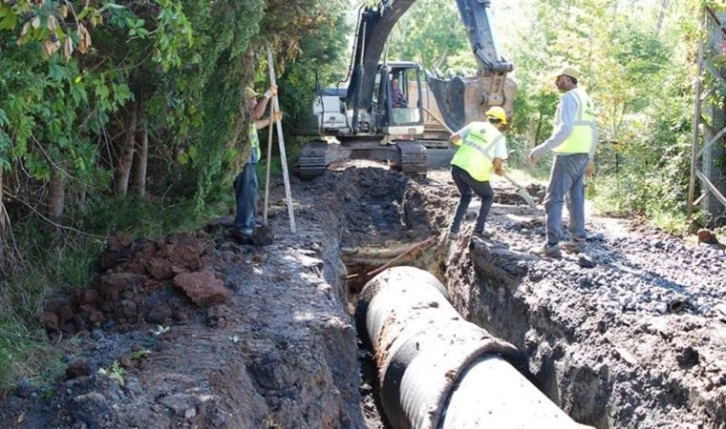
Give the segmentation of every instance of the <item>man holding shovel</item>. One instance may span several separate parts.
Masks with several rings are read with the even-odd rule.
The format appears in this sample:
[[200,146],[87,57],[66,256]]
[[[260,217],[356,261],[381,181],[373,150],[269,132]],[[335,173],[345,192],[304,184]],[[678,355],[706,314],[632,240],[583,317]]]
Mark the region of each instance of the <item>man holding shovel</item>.
[[459,147],[451,161],[451,169],[452,177],[460,193],[460,199],[450,229],[449,238],[454,239],[458,238],[459,229],[472,197],[472,191],[478,195],[482,201],[480,210],[475,225],[473,236],[484,239],[491,237],[491,233],[485,231],[485,223],[493,202],[494,193],[489,180],[492,172],[498,175],[504,175],[503,160],[507,158],[506,140],[502,132],[507,128],[507,119],[505,111],[499,105],[489,109],[486,114],[488,122],[472,122],[454,134],[450,138],[451,142]]

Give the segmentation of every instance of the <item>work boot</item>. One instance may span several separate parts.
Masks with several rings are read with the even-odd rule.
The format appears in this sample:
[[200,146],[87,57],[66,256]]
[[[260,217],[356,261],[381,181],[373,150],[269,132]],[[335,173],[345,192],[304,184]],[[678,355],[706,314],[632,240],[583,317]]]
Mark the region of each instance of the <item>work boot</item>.
[[253,244],[253,229],[240,229],[236,227],[232,227],[229,232],[229,234],[237,243],[242,244]]
[[473,238],[478,238],[482,240],[487,240],[493,237],[493,233],[489,231],[474,231],[472,235]]
[[534,252],[537,254],[548,257],[557,259],[562,258],[562,253],[560,248],[558,244],[551,245],[547,243],[542,247]]
[[562,248],[567,251],[576,253],[583,252],[585,248],[585,238],[575,237],[569,241],[562,244]]

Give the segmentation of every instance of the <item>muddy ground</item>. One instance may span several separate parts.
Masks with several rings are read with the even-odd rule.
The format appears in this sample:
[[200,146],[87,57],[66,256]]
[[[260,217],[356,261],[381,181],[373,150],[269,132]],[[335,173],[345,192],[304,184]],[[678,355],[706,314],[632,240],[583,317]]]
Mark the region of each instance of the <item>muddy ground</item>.
[[391,259],[369,256],[363,250],[396,250],[433,237],[433,241],[396,262],[425,268],[443,280],[459,313],[517,347],[528,357],[529,368],[543,392],[578,422],[600,428],[726,428],[726,257],[722,246],[675,237],[627,220],[589,217],[590,238],[580,253],[567,252],[560,260],[539,257],[532,252],[544,241],[543,207],[530,208],[503,182],[496,181],[497,199],[488,227],[496,236],[486,242],[470,238],[475,206],[458,239],[448,240],[446,229],[458,197],[446,171],[432,171],[427,178],[412,179],[379,166],[358,162],[303,183],[292,177],[295,230],[292,234],[282,186],[273,189],[269,217],[275,237],[269,245],[238,244],[227,233],[229,218],[213,220],[194,234],[134,241],[122,234],[109,238],[108,250],[99,263],[99,280],[89,289],[70,291],[49,301],[42,318],[51,338],[66,353],[64,377],[54,386],[19,385],[5,390],[0,405],[0,428],[390,428],[379,408],[370,352],[362,346],[353,321],[356,294],[377,267]]

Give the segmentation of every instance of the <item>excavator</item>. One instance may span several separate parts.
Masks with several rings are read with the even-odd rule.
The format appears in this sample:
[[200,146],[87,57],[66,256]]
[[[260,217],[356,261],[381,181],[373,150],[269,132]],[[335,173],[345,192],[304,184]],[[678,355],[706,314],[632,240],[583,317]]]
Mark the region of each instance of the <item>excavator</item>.
[[[429,152],[449,148],[448,138],[451,130],[459,129],[469,122],[484,120],[486,111],[492,106],[502,106],[511,119],[516,83],[508,74],[514,67],[500,55],[491,24],[490,0],[456,0],[461,18],[467,30],[469,41],[478,66],[476,75],[472,77],[455,77],[447,79],[426,72],[415,62],[381,60],[390,31],[416,0],[384,0],[373,6],[365,5],[360,8],[351,63],[346,79],[333,88],[322,88],[318,83],[312,113],[297,130],[296,134],[316,137],[302,147],[297,168],[298,177],[311,178],[321,175],[330,164],[344,160],[363,159],[387,162],[392,167],[410,175],[426,176]],[[397,82],[397,90],[392,89],[393,80]]]

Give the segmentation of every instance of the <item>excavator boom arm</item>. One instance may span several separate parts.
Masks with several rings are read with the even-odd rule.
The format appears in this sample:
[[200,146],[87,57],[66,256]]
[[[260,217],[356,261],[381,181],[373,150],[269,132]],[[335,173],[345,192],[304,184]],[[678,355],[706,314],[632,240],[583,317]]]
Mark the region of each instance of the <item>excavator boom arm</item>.
[[376,75],[376,71],[390,33],[397,22],[408,10],[415,0],[393,0],[381,3],[375,7],[362,7],[354,46],[353,65],[353,71],[347,93],[346,100],[348,105],[366,109],[370,106]]
[[456,0],[462,20],[466,28],[469,41],[479,67],[479,76],[485,76],[491,73],[506,73],[513,70],[513,65],[509,63],[501,56],[495,36],[491,26],[492,19],[489,10],[491,2],[488,0]]

